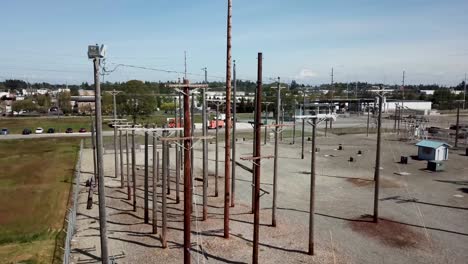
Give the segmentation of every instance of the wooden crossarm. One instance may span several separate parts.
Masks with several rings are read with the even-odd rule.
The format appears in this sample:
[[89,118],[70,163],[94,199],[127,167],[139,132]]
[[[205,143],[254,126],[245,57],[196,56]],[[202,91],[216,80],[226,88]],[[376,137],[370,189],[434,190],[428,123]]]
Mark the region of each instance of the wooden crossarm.
[[269,156],[264,156],[256,157],[252,156],[244,157],[240,157],[241,160],[251,160],[266,159],[274,158],[274,156],[272,155],[267,155]]
[[215,137],[213,136],[199,136],[197,137],[170,137],[160,138],[161,141],[171,141],[188,140],[199,139],[201,140],[212,139]]

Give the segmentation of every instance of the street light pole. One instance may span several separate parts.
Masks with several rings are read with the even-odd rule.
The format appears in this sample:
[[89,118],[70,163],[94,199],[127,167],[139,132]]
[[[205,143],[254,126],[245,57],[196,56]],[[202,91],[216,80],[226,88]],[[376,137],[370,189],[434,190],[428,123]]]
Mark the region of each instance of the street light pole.
[[[104,174],[103,151],[102,123],[102,114],[101,93],[99,76],[100,68],[100,56],[96,56],[92,57],[89,53],[91,46],[88,49],[88,57],[93,58],[94,66],[95,97],[95,104],[96,112],[95,110],[96,122],[96,134],[97,156],[98,179],[99,181],[98,187],[99,205],[99,217],[100,233],[101,255],[101,261],[105,264],[109,263],[109,258],[107,236],[107,230],[105,194],[105,179]],[[95,48],[100,49],[96,44]]]

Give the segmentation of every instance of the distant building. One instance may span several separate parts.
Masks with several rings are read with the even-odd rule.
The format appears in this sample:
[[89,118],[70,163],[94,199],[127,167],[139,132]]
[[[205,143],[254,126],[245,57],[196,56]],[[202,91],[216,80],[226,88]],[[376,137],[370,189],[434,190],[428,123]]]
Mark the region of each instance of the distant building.
[[406,111],[406,109],[411,110],[417,110],[423,112],[424,112],[425,115],[429,114],[432,109],[432,102],[430,101],[414,100],[388,100],[384,99],[382,110],[384,113],[387,112],[395,112],[396,108],[398,107],[402,107],[402,105]]
[[427,140],[422,140],[415,145],[418,147],[418,158],[421,160],[431,160],[440,161],[447,160],[448,158],[448,149],[450,145],[444,142],[439,141]]

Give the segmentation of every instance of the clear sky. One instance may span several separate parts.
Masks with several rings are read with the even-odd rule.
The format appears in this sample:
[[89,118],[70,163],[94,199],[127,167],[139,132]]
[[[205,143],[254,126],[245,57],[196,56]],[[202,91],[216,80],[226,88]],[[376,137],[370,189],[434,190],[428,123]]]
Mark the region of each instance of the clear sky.
[[[256,80],[256,58],[259,51],[264,53],[264,81],[277,76],[288,82],[294,79],[302,83],[318,84],[330,82],[330,70],[334,68],[336,82],[345,81],[355,81],[382,82],[390,84],[401,83],[402,70],[406,71],[407,83],[436,83],[444,85],[453,85],[461,82],[468,69],[468,0],[357,0],[349,1],[327,0],[233,0],[233,11],[232,54],[237,63],[237,77],[244,79]],[[92,82],[92,64],[86,57],[87,44],[103,43],[108,46],[107,68],[112,68],[112,63],[121,63],[180,71],[184,71],[184,51],[187,51],[188,72],[202,74],[201,68],[207,66],[210,80],[222,80],[225,75],[227,0],[152,0],[75,1],[51,0],[1,0],[0,5],[2,21],[0,25],[0,79],[18,78],[36,81],[71,83]],[[133,79],[156,81],[174,80],[183,75],[140,70],[121,67],[105,78],[112,81],[122,81]],[[194,82],[202,79],[198,76],[190,76]]]

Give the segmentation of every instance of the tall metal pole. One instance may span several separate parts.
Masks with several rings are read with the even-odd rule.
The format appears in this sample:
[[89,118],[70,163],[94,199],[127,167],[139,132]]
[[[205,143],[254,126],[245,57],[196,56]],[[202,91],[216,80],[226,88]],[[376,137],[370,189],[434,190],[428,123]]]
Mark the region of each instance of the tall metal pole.
[[380,184],[380,163],[381,141],[381,118],[382,108],[383,94],[379,96],[378,120],[377,133],[376,159],[374,174],[375,187],[374,198],[374,209],[373,220],[376,224],[378,221],[378,204]]
[[281,100],[280,81],[280,77],[278,77],[277,91],[276,98],[277,96],[276,107],[276,117],[275,138],[274,161],[274,167],[273,184],[273,188],[272,211],[272,226],[276,228],[276,219],[277,197],[277,192],[278,170],[278,147],[279,135],[280,111]]
[[136,200],[137,196],[136,195],[136,162],[135,143],[135,130],[132,130],[132,173],[133,191],[133,211],[135,212],[137,211]]
[[[207,204],[208,200],[207,196],[208,182],[208,150],[207,141],[203,139],[202,143],[203,151],[202,159],[203,185],[203,214],[202,219],[203,221],[207,219]],[[202,134],[204,137],[207,136],[207,118],[206,114],[207,110],[206,103],[206,93],[205,89],[202,89]],[[205,74],[205,84],[207,84],[207,69],[205,66],[204,70]]]
[[187,264],[191,263],[190,250],[191,252],[191,218],[192,206],[191,173],[190,175],[191,167],[191,154],[190,150],[192,146],[192,139],[190,110],[189,99],[189,89],[188,80],[184,79],[184,83],[187,84],[183,89],[184,95],[183,94],[184,100],[183,99],[184,109],[184,137],[187,139],[184,139],[184,263]]
[[460,108],[460,104],[461,103],[457,102],[457,110],[456,127],[455,140],[455,144],[454,145],[456,149],[458,147],[458,143],[459,127],[459,120]]
[[116,127],[117,119],[116,121],[117,117],[116,98],[116,92],[114,88],[112,95],[113,95],[113,116],[114,136],[114,149],[115,167],[115,178],[117,178],[119,173],[119,167],[118,163],[119,163],[117,151],[117,125]]
[[219,116],[219,103],[216,103],[216,131],[215,150],[215,197],[218,197],[218,173],[219,155],[219,151],[218,147],[219,147],[218,139],[219,123],[218,124]]
[[149,149],[149,136],[147,131],[145,131],[145,135],[144,140],[145,140],[144,165],[144,221],[145,223],[149,223],[149,176],[148,172],[149,154],[148,147]]
[[122,139],[122,132],[123,131],[119,130],[119,147],[120,165],[120,170],[121,184],[121,188],[124,188],[124,175],[123,162]]
[[236,138],[237,108],[237,98],[236,91],[237,93],[236,72],[236,62],[234,59],[233,64],[233,97],[234,103],[232,108],[233,108],[232,139],[232,156],[231,160],[232,160],[231,166],[232,166],[231,194],[231,207],[235,207],[235,191],[236,169]]
[[103,156],[103,152],[102,121],[102,114],[101,93],[99,76],[100,66],[100,59],[95,57],[94,62],[94,70],[95,92],[95,104],[96,112],[95,110],[96,122],[96,133],[97,157],[98,179],[99,183],[98,186],[99,208],[100,241],[101,247],[101,261],[105,264],[109,263],[109,258],[107,238],[106,216],[105,187],[104,167]]
[[265,116],[265,128],[264,143],[266,146],[267,138],[267,134],[268,118],[268,105],[270,104],[266,103]]
[[230,184],[231,163],[229,162],[231,157],[231,140],[230,136],[231,130],[231,26],[232,4],[232,0],[228,0],[227,28],[227,33],[226,76],[226,115],[225,138],[225,171],[224,176],[225,180],[224,197],[224,238],[229,238],[229,230],[230,208],[230,193],[231,189]]
[[261,108],[262,86],[262,53],[258,53],[258,70],[257,74],[258,78],[257,83],[256,117],[255,124],[255,131],[256,135],[254,160],[255,180],[255,195],[254,204],[255,202],[254,211],[254,224],[253,247],[253,264],[258,264],[259,229],[260,199],[260,187],[261,151]]
[[312,118],[312,143],[311,162],[311,166],[310,193],[309,225],[309,247],[308,251],[309,255],[314,255],[314,219],[315,199],[315,185],[316,175],[315,168],[316,156],[315,152],[316,146],[316,132],[317,118]]
[[[257,142],[257,137],[255,127],[255,123],[257,119],[257,106],[256,102],[258,101],[258,96],[257,89],[255,89],[255,93],[254,110],[254,115],[253,134],[252,155],[255,156],[256,147],[255,142]],[[255,163],[252,163],[252,171],[251,198],[251,213],[254,214],[255,210]],[[261,121],[261,117],[259,117],[260,119]]]
[[157,175],[159,171],[159,152],[156,151],[156,135],[157,134],[153,133],[153,183],[152,210],[152,232],[153,234],[157,234],[157,181]]
[[127,199],[130,200],[131,200],[131,192],[130,175],[130,171],[129,152],[129,144],[128,131],[127,129],[125,134],[126,146],[126,172],[127,190]]

